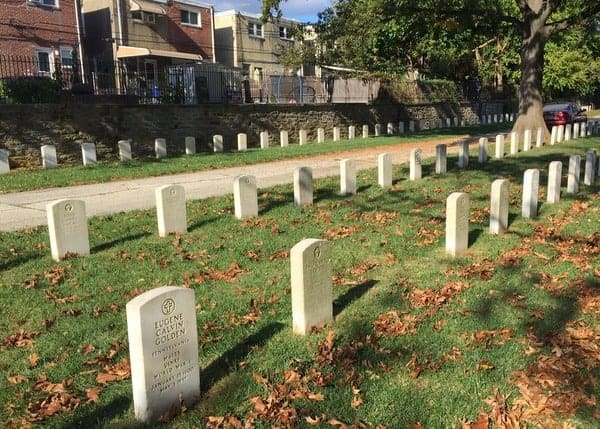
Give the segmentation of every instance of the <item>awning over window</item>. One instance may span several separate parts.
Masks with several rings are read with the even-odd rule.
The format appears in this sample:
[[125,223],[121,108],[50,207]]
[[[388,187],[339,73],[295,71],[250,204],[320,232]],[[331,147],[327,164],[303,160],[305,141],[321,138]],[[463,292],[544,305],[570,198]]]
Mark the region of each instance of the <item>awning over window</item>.
[[150,1],[144,0],[129,0],[130,10],[133,11],[142,11],[162,15],[166,15],[166,11],[158,4]]
[[198,54],[180,52],[176,51],[170,51],[136,47],[128,46],[119,46],[117,50],[117,58],[125,58],[149,56],[156,56],[172,58],[183,59],[198,61],[202,61],[202,56]]

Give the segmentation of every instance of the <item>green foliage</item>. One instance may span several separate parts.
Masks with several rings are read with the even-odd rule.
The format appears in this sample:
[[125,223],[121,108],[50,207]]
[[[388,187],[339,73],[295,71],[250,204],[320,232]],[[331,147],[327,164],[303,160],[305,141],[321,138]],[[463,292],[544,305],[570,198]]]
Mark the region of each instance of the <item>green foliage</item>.
[[3,79],[0,85],[0,93],[7,98],[9,102],[16,104],[41,103],[55,103],[59,101],[62,89],[62,84],[60,80],[47,77],[26,76],[17,78]]
[[405,79],[398,78],[394,79],[386,79],[382,85],[380,96],[384,94],[390,99],[399,103],[428,103],[451,102],[457,102],[459,98],[457,87],[455,82],[447,80],[433,79],[413,81],[408,81]]

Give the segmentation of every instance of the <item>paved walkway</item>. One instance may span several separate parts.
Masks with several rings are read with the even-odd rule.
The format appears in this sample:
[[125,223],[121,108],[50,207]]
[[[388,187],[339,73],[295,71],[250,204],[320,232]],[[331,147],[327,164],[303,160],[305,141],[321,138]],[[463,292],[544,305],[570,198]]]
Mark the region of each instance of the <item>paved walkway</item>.
[[258,164],[190,173],[111,182],[107,183],[45,189],[26,192],[0,194],[0,231],[10,231],[47,224],[46,213],[46,204],[55,200],[69,198],[85,201],[87,215],[91,216],[151,208],[155,207],[154,188],[169,184],[178,184],[184,187],[187,199],[200,199],[232,193],[233,178],[241,173],[256,176],[259,189],[281,184],[292,183],[294,168],[301,166],[312,166],[314,178],[339,175],[339,160],[346,158],[354,158],[358,170],[377,167],[377,156],[382,152],[391,153],[394,165],[408,162],[411,148],[420,147],[423,151],[423,158],[435,156],[435,145],[444,143],[448,145],[448,153],[457,152],[457,143],[467,136],[461,136],[450,139],[390,145],[337,153]]

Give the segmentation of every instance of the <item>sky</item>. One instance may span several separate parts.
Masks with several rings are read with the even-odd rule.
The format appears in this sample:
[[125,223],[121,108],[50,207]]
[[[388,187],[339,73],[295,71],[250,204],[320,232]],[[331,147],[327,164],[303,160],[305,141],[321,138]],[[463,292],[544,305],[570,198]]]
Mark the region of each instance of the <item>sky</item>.
[[[283,17],[288,18],[292,18],[302,22],[316,22],[318,13],[330,6],[332,0],[289,0],[281,2],[281,6],[283,13]],[[218,2],[209,0],[207,3],[212,3],[215,7],[215,11],[223,11],[232,9],[243,12],[260,13],[261,5],[261,0],[227,0]]]

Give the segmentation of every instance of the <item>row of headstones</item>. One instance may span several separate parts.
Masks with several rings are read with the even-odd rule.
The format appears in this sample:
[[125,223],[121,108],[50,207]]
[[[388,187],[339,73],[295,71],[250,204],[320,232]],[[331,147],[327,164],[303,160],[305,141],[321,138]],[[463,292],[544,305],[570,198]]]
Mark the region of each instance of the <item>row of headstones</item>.
[[[142,422],[151,422],[157,420],[175,404],[193,405],[200,397],[200,371],[198,363],[197,323],[194,291],[188,288],[165,286],[144,293],[128,302],[126,307],[135,417]],[[295,334],[308,335],[313,329],[333,322],[332,264],[331,245],[325,240],[308,238],[301,241],[291,248],[290,254],[292,329]],[[461,255],[468,247],[469,197],[467,193],[455,192],[446,199],[446,252],[453,256]],[[502,234],[508,229],[509,183],[508,179],[498,179],[492,183],[490,209],[490,234]],[[533,218],[537,215],[539,180],[539,169],[529,169],[524,172],[522,210],[523,217]],[[548,203],[559,202],[562,164],[559,160],[550,164],[548,182]],[[570,157],[567,192],[577,192],[575,185],[579,172],[580,155]],[[594,170],[597,159],[594,151],[588,151],[586,163]]]
[[[90,251],[85,203],[79,200],[59,200],[47,205],[47,213],[52,257],[58,261],[70,255],[88,255]],[[155,189],[157,221],[159,236],[164,237],[171,233],[187,233],[186,199],[183,185],[166,185]],[[239,175],[233,180],[234,213],[237,218],[244,219],[258,216],[258,198],[256,177],[248,175]],[[313,204],[313,175],[311,167],[296,167],[293,175],[294,205],[301,207]],[[353,159],[342,159],[340,163],[340,193],[345,196],[357,194],[356,164]],[[393,178],[393,167],[391,154],[383,153],[378,156],[378,185],[384,188],[392,186]],[[567,193],[576,193],[579,189],[581,155],[574,155],[570,158]],[[594,182],[596,174],[600,173],[595,150],[589,150],[586,154],[584,185],[591,186]],[[421,149],[412,149],[410,156],[409,180],[418,180],[422,178],[421,157]],[[558,171],[558,186],[554,169],[559,163],[551,163],[548,197],[550,202],[556,202],[560,198],[555,194],[560,191],[560,167]],[[436,150],[436,174],[443,174],[447,171],[446,145],[437,145]],[[468,142],[460,142],[458,164],[459,168],[466,168],[468,164]],[[526,177],[526,183],[532,181]]]
[[[42,165],[44,169],[52,169],[58,166],[57,150],[54,145],[43,145],[41,149]],[[96,147],[93,142],[81,143],[82,161],[84,166],[94,165],[97,161]],[[411,121],[407,123],[409,132],[443,127],[442,119],[431,120]],[[131,140],[118,140],[119,157],[122,162],[129,162],[133,160],[131,144]],[[157,159],[167,158],[167,149],[166,138],[155,138],[155,155]],[[480,123],[502,122],[504,117],[508,121],[514,118],[514,114],[490,115],[480,117]],[[0,148],[0,174],[9,172],[9,151]],[[387,135],[404,134],[406,122],[400,121],[397,126],[390,121],[387,125]],[[192,136],[186,136],[184,142],[186,155],[196,154],[196,139]],[[222,135],[213,135],[213,151],[217,153],[224,151],[224,140]],[[239,151],[247,151],[247,134],[240,132],[237,136],[237,147]],[[466,122],[455,117],[446,119],[446,127],[471,125],[474,121]],[[260,146],[264,149],[269,147],[269,133],[263,130],[260,134]],[[308,131],[303,129],[299,131],[298,144],[303,145],[308,144]],[[280,131],[280,145],[284,147],[289,145],[289,138],[288,131]],[[325,128],[317,128],[317,143],[325,142]],[[348,140],[356,139],[356,126],[348,126]],[[333,127],[333,141],[341,140],[341,127]],[[369,138],[369,125],[362,125],[362,138]],[[375,124],[375,136],[382,136],[382,124]]]
[[[456,192],[447,197],[446,208],[446,252],[455,257],[462,254],[468,249],[469,209],[469,198],[467,193]],[[509,179],[497,179],[492,183],[491,192],[490,217],[489,231],[493,234],[501,234],[507,231],[508,227],[509,193]],[[522,195],[522,217],[533,218],[537,216],[538,204],[539,178],[539,169],[529,169],[524,172]],[[553,160],[549,165],[546,201],[551,204],[559,202],[561,196],[562,162]],[[569,164],[567,178],[567,194],[575,194],[579,192],[579,185],[581,169],[581,155],[572,155],[569,159]],[[600,176],[600,167],[597,154],[594,150],[587,150],[586,155],[584,183],[589,186],[593,184],[596,176]]]

